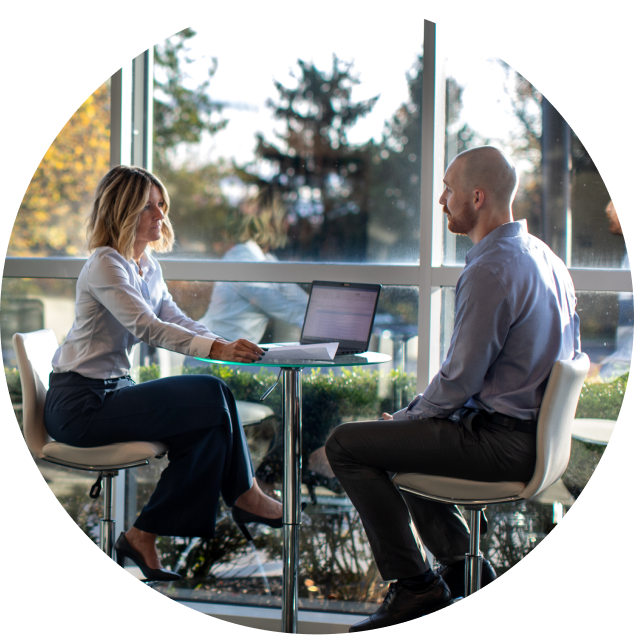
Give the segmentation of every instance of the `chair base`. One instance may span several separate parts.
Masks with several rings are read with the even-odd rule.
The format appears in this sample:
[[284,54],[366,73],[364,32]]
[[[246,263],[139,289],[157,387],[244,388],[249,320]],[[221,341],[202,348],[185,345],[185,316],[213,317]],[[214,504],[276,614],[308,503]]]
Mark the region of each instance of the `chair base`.
[[484,506],[474,506],[468,508],[470,512],[470,551],[465,554],[465,596],[468,596],[481,589],[482,567],[483,556],[480,550],[480,525],[481,517],[485,508]]

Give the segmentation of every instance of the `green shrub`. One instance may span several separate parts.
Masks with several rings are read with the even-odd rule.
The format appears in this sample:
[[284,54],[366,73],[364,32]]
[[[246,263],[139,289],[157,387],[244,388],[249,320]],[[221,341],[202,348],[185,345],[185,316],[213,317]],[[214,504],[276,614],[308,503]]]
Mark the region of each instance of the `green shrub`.
[[629,373],[618,378],[610,383],[584,383],[576,413],[576,418],[591,418],[616,420],[620,411],[628,381]]

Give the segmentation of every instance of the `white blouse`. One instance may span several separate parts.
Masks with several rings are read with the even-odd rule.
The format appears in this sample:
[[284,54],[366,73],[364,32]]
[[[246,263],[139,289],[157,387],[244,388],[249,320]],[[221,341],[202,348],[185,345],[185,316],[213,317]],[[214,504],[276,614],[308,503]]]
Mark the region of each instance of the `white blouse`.
[[159,263],[149,254],[144,253],[140,261],[142,276],[133,260],[127,261],[115,250],[109,247],[99,247],[88,259],[79,276],[77,283],[74,323],[64,342],[57,350],[53,358],[53,369],[56,373],[74,371],[88,377],[104,379],[128,375],[131,365],[131,351],[133,346],[142,341],[154,347],[159,347],[195,357],[208,357],[212,344],[218,337],[201,324],[187,317],[174,302],[164,281]]

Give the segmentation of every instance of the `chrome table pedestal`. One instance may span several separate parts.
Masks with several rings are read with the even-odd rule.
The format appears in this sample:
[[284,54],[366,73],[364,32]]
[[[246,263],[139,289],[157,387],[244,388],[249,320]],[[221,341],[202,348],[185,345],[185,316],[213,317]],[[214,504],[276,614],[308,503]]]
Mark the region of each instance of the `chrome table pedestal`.
[[299,545],[299,536],[301,517],[300,491],[301,481],[301,368],[289,367],[283,369],[283,435],[284,457],[283,492],[283,528],[284,534],[283,557],[282,622],[282,633],[297,633],[298,573]]
[[[284,534],[283,555],[282,610],[282,632],[296,633],[298,626],[298,585],[299,539],[301,512],[300,490],[301,482],[301,420],[302,408],[301,373],[304,368],[332,368],[348,366],[364,366],[383,363],[390,361],[390,356],[373,351],[355,355],[342,356],[331,361],[317,360],[297,360],[281,359],[255,363],[230,362],[205,358],[195,358],[200,361],[213,364],[223,365],[280,368],[280,375],[283,380],[283,433],[284,455],[283,482],[283,517],[282,521]],[[277,384],[277,382],[264,393],[260,400],[264,400]],[[269,348],[280,344],[270,344]]]

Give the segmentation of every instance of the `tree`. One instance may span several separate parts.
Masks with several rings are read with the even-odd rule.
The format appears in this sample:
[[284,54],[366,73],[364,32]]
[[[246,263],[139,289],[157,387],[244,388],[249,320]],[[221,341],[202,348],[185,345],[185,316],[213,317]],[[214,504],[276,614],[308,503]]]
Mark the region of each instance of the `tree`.
[[319,260],[363,260],[365,256],[367,223],[366,183],[368,155],[363,149],[348,142],[347,135],[352,126],[371,111],[378,97],[358,102],[352,102],[352,88],[361,82],[352,70],[353,63],[342,62],[334,55],[330,71],[321,71],[312,63],[298,60],[299,74],[290,73],[296,84],[290,88],[277,81],[278,101],[268,100],[267,105],[273,112],[273,117],[284,124],[283,131],[276,133],[277,141],[268,141],[258,134],[256,153],[260,164],[265,163],[272,167],[273,177],[258,176],[256,165],[242,166],[241,176],[247,181],[252,181],[262,190],[281,196],[289,211],[291,241],[283,255],[290,260],[299,258]]
[[370,253],[373,260],[390,262],[415,261],[419,256],[421,156],[422,152],[422,54],[420,54],[407,75],[409,99],[401,105],[390,119],[385,122],[382,137],[378,143],[370,142],[368,148],[371,158],[369,199],[370,221]]
[[[177,248],[180,255],[202,253],[213,256],[221,256],[229,245],[228,228],[234,209],[224,194],[221,185],[223,179],[232,178],[234,167],[221,161],[217,163],[189,160],[188,150],[201,142],[206,135],[214,135],[229,123],[221,115],[224,104],[214,100],[210,94],[210,83],[217,69],[217,59],[211,58],[205,80],[195,85],[191,84],[187,69],[194,61],[190,54],[189,42],[196,32],[189,28],[174,35],[155,48],[153,169],[167,187],[171,201],[170,217],[175,227]],[[183,158],[177,159],[176,148]]]
[[8,247],[8,256],[75,256],[86,254],[84,223],[95,188],[109,167],[110,97],[109,82],[106,82],[91,95],[69,120],[45,154],[31,181],[18,212]]
[[209,93],[210,83],[217,69],[217,59],[211,58],[207,73],[207,78],[198,84],[188,88],[189,78],[186,68],[195,61],[189,55],[188,42],[197,34],[193,29],[187,28],[154,47],[154,61],[155,69],[153,98],[154,120],[153,158],[154,168],[158,173],[171,169],[174,163],[174,157],[169,154],[176,148],[184,144],[198,144],[205,133],[214,134],[225,127],[228,121],[219,117],[224,104],[213,100]]
[[510,142],[513,149],[513,157],[528,163],[532,167],[525,171],[513,207],[515,217],[526,219],[531,233],[543,237],[542,200],[541,149],[542,145],[541,112],[541,95],[530,82],[503,61],[499,60],[512,87],[510,91],[505,83],[505,90],[509,96],[513,112],[519,124],[519,128],[511,134]]

